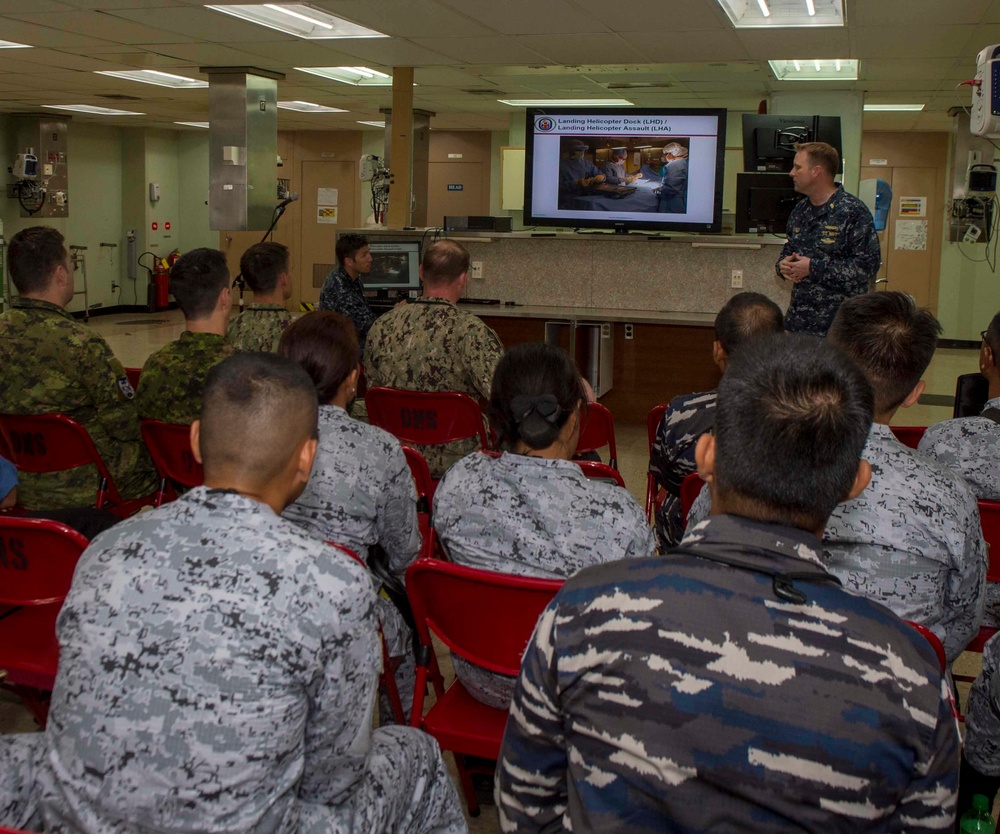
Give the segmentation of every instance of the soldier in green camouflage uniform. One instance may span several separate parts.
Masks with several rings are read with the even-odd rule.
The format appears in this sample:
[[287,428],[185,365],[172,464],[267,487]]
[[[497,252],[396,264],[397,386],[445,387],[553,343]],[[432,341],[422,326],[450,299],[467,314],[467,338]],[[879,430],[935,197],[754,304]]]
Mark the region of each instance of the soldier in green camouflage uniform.
[[239,351],[275,352],[283,329],[294,320],[294,316],[285,308],[284,303],[291,295],[290,258],[288,249],[282,244],[271,242],[262,242],[249,247],[240,259],[240,271],[243,278],[254,294],[254,301],[230,323],[226,336],[228,341]]
[[[143,497],[156,489],[157,481],[150,458],[141,439],[132,390],[124,369],[102,337],[64,311],[74,293],[73,268],[60,233],[49,227],[31,227],[12,237],[8,252],[9,271],[21,298],[0,319],[0,412],[22,414],[64,413],[86,427],[124,499]],[[44,474],[21,473],[19,499],[25,507],[40,510],[86,505],[94,503],[99,479],[94,465],[60,472]]]
[[[364,362],[369,387],[384,386],[414,391],[431,392],[457,391],[488,400],[494,370],[503,352],[503,346],[495,332],[475,316],[455,307],[466,284],[469,261],[468,251],[455,241],[442,240],[427,248],[420,270],[425,293],[413,303],[398,307],[376,320],[369,331],[364,353]],[[419,447],[427,460],[433,477],[439,478],[452,463],[479,447],[478,438],[443,445]]]
[[150,356],[144,365],[138,389],[137,404],[140,417],[175,424],[190,424],[199,416],[206,377],[213,367],[233,352],[224,335],[231,301],[229,274],[224,254],[217,250],[202,248],[185,253],[173,266],[170,273],[170,289],[185,316],[185,330],[177,340],[165,346]]

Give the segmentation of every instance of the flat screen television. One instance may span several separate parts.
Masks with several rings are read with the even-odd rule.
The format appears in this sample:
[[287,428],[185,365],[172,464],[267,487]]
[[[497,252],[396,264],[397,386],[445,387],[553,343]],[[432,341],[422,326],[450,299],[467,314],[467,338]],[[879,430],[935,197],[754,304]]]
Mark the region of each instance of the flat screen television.
[[421,257],[420,241],[415,239],[393,239],[378,237],[373,237],[368,240],[372,258],[372,267],[370,272],[361,278],[366,295],[380,297],[389,297],[390,292],[397,296],[418,294],[420,287],[419,268]]
[[795,144],[817,141],[829,143],[842,155],[840,116],[807,116],[743,114],[742,130],[743,134],[744,172],[790,172],[795,154]]
[[726,111],[721,109],[628,108],[531,108],[527,110],[524,202],[524,225],[612,229],[623,234],[631,230],[714,232],[721,231]]
[[803,195],[795,191],[789,175],[780,173],[737,173],[737,180],[735,223],[735,233],[767,233],[782,234],[786,232],[787,221],[792,209],[799,200],[804,199]]

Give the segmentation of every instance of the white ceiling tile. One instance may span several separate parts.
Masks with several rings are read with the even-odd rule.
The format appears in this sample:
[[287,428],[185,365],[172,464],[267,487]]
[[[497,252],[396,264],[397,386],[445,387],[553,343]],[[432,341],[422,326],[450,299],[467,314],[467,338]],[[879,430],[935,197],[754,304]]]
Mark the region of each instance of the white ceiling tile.
[[916,2],[912,0],[878,0],[874,2],[867,0],[857,0],[848,5],[847,15],[848,25],[853,28],[859,26],[895,26],[905,22],[908,25],[933,27],[948,24],[976,24],[983,20],[993,0],[949,0],[945,3],[931,2]]
[[850,53],[850,41],[848,31],[844,28],[803,29],[795,29],[795,37],[789,38],[789,30],[771,30],[749,29],[739,30],[736,35],[744,47],[749,57],[760,60],[846,58],[853,57]]
[[543,33],[548,35],[590,33],[608,33],[609,28],[593,17],[582,12],[564,0],[505,0],[501,2],[494,0],[443,0],[444,4],[456,12],[471,18],[496,31],[507,35]]
[[622,37],[645,55],[647,60],[657,62],[712,62],[742,60],[750,57],[733,30],[725,31],[697,31],[685,32],[681,37],[668,37],[662,32],[643,30],[622,33]]
[[453,59],[420,45],[403,40],[373,38],[369,39],[339,39],[336,48],[363,61],[366,66],[369,62],[388,67],[410,67],[445,65],[461,63],[458,59]]
[[641,22],[646,29],[671,33],[682,31],[729,28],[730,24],[725,14],[714,0],[707,2],[701,0],[630,0],[625,15],[621,6],[608,0],[571,0],[574,4],[591,17],[601,22],[613,31],[636,30],[636,22]]
[[268,58],[228,46],[196,41],[187,43],[175,44],[142,44],[138,46],[159,56],[157,62],[159,66],[195,66],[256,66],[266,69],[277,69],[285,65],[283,61]]
[[127,9],[114,10],[114,15],[152,27],[160,31],[185,35],[193,40],[218,42],[222,44],[244,42],[273,42],[285,40],[296,43],[299,39],[266,27],[250,23],[209,9],[185,6],[174,8]]
[[10,18],[0,18],[0,31],[4,39],[36,47],[55,48],[84,49],[88,47],[96,47],[109,44],[108,40],[88,36],[81,33],[68,32]]
[[968,25],[939,25],[926,27],[912,26],[875,27],[852,30],[851,39],[853,50],[850,57],[878,59],[899,58],[954,58],[963,48],[976,31],[976,27]]
[[515,40],[528,48],[544,54],[557,63],[574,65],[616,61],[622,63],[629,63],[648,60],[647,56],[637,47],[620,36],[611,34],[580,34],[546,35],[517,35]]
[[940,78],[952,68],[952,60],[946,58],[936,59],[910,58],[908,59],[869,59],[861,62],[859,78],[864,81],[909,80],[915,78],[923,79],[936,77]]
[[372,2],[368,0],[313,0],[313,4],[350,21],[361,24],[385,34],[408,39],[420,37],[475,37],[496,34],[493,30],[465,15],[462,7],[451,8],[429,0],[393,0],[389,2]]
[[437,53],[467,64],[515,64],[536,63],[546,61],[546,57],[537,51],[517,42],[514,38],[497,36],[495,37],[460,38],[415,38],[414,42]]
[[158,40],[162,42],[181,42],[187,39],[185,35],[168,33],[112,14],[96,11],[74,11],[66,12],[24,15],[12,15],[17,19],[60,30],[78,33],[122,44],[134,44]]
[[[297,38],[294,42],[258,42],[242,44],[240,48],[251,54],[263,56],[290,66],[337,66],[352,65],[356,58],[338,49],[338,40],[323,42],[310,42]],[[374,69],[385,69],[379,66]]]

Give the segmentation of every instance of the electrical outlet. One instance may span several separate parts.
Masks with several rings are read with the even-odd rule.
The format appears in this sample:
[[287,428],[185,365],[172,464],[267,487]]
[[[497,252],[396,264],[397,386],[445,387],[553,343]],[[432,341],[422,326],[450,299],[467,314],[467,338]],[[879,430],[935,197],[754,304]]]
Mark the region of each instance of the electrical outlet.
[[733,269],[731,275],[731,288],[739,289],[743,289],[743,271],[739,269]]
[[116,282],[112,281],[111,286],[112,293],[118,290],[120,285]]
[[634,337],[634,325],[629,323],[624,325],[624,336],[625,340],[632,340]]
[[475,279],[483,279],[483,261],[472,261],[469,274],[470,278]]

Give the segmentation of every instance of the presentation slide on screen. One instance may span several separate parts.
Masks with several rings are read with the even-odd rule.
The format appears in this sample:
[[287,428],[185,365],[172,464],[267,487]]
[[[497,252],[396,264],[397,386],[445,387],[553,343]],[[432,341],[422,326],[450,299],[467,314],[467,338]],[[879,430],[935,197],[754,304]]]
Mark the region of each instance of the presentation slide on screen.
[[411,286],[418,286],[418,271],[420,256],[420,242],[379,242],[375,239],[369,244],[372,257],[372,268],[363,278],[365,287],[407,288]]
[[538,115],[534,120],[531,196],[531,215],[537,217],[566,219],[568,224],[585,222],[590,212],[599,213],[601,221],[656,221],[710,224],[713,220],[717,173],[719,118],[715,115],[621,115]]

